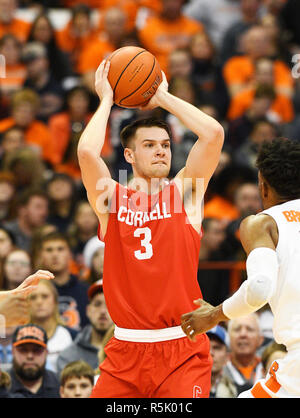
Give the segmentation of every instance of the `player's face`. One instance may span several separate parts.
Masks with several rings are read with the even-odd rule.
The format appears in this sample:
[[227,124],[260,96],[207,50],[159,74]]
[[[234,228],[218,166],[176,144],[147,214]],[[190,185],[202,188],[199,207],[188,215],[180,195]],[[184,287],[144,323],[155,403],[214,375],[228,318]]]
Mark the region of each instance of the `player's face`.
[[163,128],[157,127],[142,127],[137,130],[134,142],[135,148],[132,152],[132,165],[138,176],[146,178],[164,178],[168,176],[170,169],[171,158],[170,139],[167,132]]
[[60,390],[60,394],[61,398],[89,398],[91,394],[93,387],[90,380],[86,377],[82,376],[80,377],[72,377],[67,380],[64,386],[61,386]]

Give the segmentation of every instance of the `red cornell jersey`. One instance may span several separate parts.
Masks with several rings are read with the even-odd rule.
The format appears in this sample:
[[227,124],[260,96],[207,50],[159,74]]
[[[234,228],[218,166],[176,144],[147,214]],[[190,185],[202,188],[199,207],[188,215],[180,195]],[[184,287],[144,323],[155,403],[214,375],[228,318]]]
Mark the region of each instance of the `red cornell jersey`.
[[105,240],[103,284],[105,298],[108,310],[113,321],[118,327],[130,329],[158,329],[177,326],[181,324],[181,315],[195,309],[194,300],[202,297],[197,278],[197,273],[200,244],[200,236],[188,221],[187,217],[179,191],[175,183],[171,182],[158,194],[149,196],[145,193],[138,192],[129,189],[117,183],[112,201]]

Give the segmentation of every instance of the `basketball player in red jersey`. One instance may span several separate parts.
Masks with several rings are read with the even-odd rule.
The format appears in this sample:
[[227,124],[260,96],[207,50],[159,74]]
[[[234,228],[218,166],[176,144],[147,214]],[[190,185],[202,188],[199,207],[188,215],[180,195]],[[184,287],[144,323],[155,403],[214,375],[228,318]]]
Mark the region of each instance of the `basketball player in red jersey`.
[[[204,193],[218,162],[224,139],[224,130],[218,122],[192,105],[170,94],[165,77],[147,106],[151,109],[159,106],[177,117],[183,124],[197,135],[198,139],[191,150],[184,167],[171,182],[166,181],[170,168],[171,157],[169,128],[164,122],[149,120],[137,121],[124,128],[121,134],[125,160],[132,165],[134,179],[129,188],[113,180],[106,165],[100,156],[113,100],[113,92],[107,78],[110,63],[103,60],[95,74],[95,88],[101,103],[82,135],[78,147],[78,158],[89,201],[99,219],[101,235],[105,242],[103,285],[107,306],[112,319],[116,326],[114,336],[106,346],[106,359],[100,366],[101,374],[93,390],[92,397],[114,398],[179,398],[208,397],[210,388],[211,362],[207,334],[198,335],[195,342],[189,340],[181,329],[181,315],[194,308],[193,300],[202,296],[197,280],[197,272],[201,230],[201,216],[194,216],[195,208],[201,208]],[[203,184],[200,194],[198,185]]]

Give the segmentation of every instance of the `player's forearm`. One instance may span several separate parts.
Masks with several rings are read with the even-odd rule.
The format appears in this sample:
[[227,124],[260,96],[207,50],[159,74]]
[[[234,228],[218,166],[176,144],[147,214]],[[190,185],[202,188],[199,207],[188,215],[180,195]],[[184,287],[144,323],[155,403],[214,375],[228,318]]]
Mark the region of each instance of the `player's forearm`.
[[159,97],[160,107],[173,114],[189,129],[197,135],[200,139],[207,140],[223,139],[224,135],[224,130],[221,124],[213,118],[203,112],[199,109],[193,105],[173,95],[168,92],[162,92]]
[[104,98],[83,132],[81,136],[80,140],[78,144],[78,157],[79,157],[86,152],[90,152],[97,157],[100,156],[104,143],[105,139],[107,126],[110,113],[111,109],[111,102]]

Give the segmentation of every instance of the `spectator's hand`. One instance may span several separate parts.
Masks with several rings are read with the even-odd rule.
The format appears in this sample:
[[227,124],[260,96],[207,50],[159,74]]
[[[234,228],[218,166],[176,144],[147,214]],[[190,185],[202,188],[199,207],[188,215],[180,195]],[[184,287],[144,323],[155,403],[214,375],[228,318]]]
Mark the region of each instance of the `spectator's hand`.
[[181,316],[181,320],[182,322],[181,327],[189,339],[196,342],[196,335],[201,334],[206,332],[218,324],[221,320],[219,316],[220,304],[217,308],[213,306],[201,299],[199,299],[194,301],[194,304],[201,307],[189,313],[187,313]]
[[141,107],[138,109],[145,110],[150,110],[160,106],[161,101],[161,97],[168,91],[168,83],[164,72],[162,70],[162,81],[160,85],[158,86],[157,90],[150,100],[147,104],[147,105]]
[[108,74],[110,66],[110,61],[104,60],[103,60],[96,71],[95,76],[95,89],[101,101],[105,98],[109,100],[111,105],[113,105],[113,91],[110,84],[108,80]]

